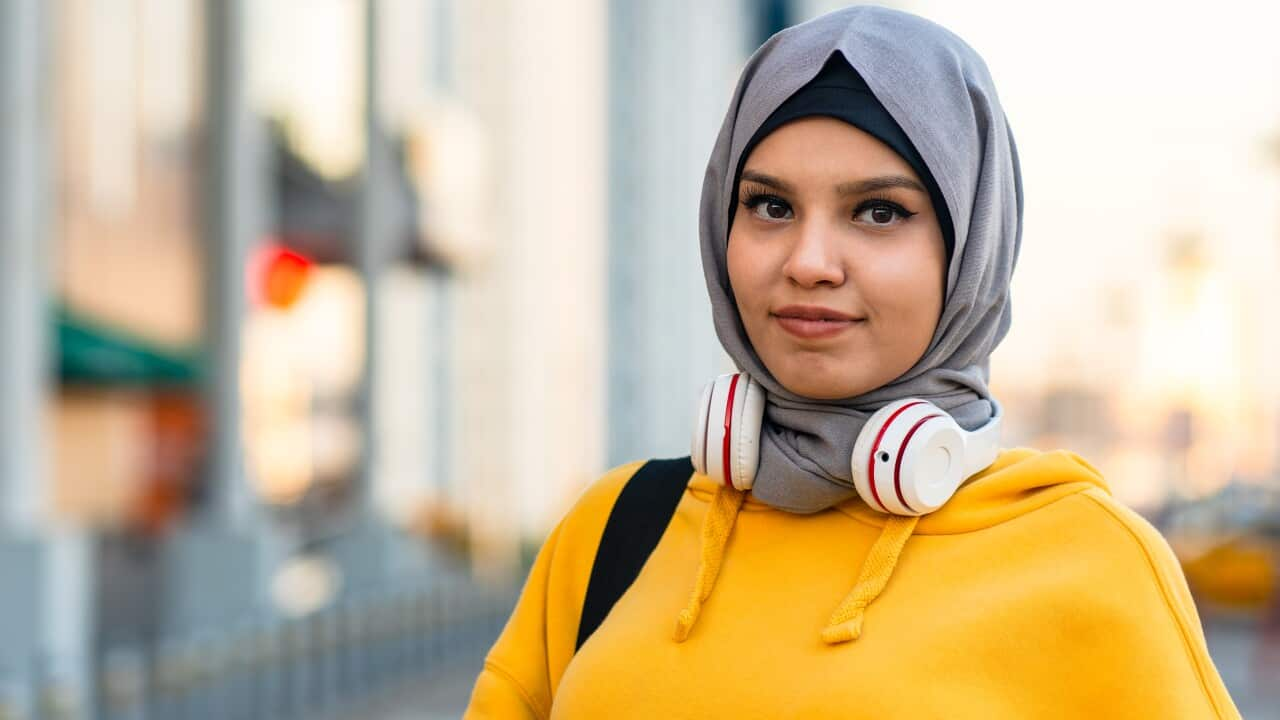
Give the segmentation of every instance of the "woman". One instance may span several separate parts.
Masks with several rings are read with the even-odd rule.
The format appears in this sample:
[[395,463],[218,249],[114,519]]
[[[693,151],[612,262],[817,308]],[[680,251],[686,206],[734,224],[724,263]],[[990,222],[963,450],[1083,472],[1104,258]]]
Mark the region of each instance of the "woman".
[[[882,7],[850,7],[778,33],[749,58],[705,173],[701,210],[702,257],[718,337],[743,373],[714,381],[699,404],[692,474],[682,477],[674,510],[626,592],[587,627],[584,600],[610,556],[596,557],[616,504],[643,462],[616,467],[588,489],[547,538],[509,623],[487,657],[467,717],[520,718],[1028,718],[1226,718],[1239,716],[1208,654],[1198,618],[1176,559],[1155,528],[1113,500],[1100,473],[1073,452],[996,448],[1000,406],[988,390],[988,357],[1010,326],[1009,284],[1021,240],[1022,190],[1015,144],[984,61],[960,39],[925,19]],[[920,413],[909,430],[892,429],[902,413]]]

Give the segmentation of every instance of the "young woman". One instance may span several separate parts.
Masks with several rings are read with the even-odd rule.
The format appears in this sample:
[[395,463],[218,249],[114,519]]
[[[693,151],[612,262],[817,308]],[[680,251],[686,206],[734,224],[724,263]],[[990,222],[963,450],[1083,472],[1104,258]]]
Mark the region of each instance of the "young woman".
[[1113,500],[1098,470],[1069,450],[999,449],[1000,406],[988,390],[988,357],[1010,327],[1009,285],[1021,242],[1022,190],[1015,143],[984,62],[963,40],[928,20],[886,8],[859,6],[837,11],[777,34],[749,58],[707,167],[701,207],[701,254],[719,340],[742,372],[713,381],[698,406],[691,471],[678,478],[673,511],[660,519],[656,541],[614,603],[600,611],[589,587],[625,572],[604,549],[644,543],[643,532],[613,517],[626,495],[656,488],[639,461],[615,468],[588,489],[547,538],[507,627],[485,660],[467,718],[1239,718],[1208,653],[1194,605],[1175,557],[1153,526]]

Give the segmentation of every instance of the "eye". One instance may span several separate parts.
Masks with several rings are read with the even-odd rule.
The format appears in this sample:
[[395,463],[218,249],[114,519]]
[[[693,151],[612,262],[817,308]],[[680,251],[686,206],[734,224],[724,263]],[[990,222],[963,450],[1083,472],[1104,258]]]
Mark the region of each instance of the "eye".
[[754,213],[759,218],[768,221],[776,221],[788,219],[792,214],[792,210],[789,204],[781,198],[774,195],[764,194],[752,194],[741,200],[742,204]]
[[854,213],[855,220],[865,216],[864,222],[874,227],[891,227],[899,223],[894,222],[895,216],[904,221],[917,213],[907,211],[896,203],[885,200],[870,200],[858,206]]

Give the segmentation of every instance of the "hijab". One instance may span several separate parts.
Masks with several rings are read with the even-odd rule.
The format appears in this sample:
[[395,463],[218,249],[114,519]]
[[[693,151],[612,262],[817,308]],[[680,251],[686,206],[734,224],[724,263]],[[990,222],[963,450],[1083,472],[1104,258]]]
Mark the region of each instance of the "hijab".
[[[737,367],[759,381],[766,395],[759,464],[751,494],[776,508],[810,514],[856,496],[849,459],[858,434],[874,410],[906,396],[928,400],[947,412],[966,430],[975,430],[990,419],[989,355],[1007,333],[1012,320],[1009,285],[1020,247],[1023,203],[1020,168],[1014,139],[984,60],[959,37],[933,22],[905,12],[877,6],[850,6],[774,34],[747,60],[707,164],[700,204],[700,240],[703,265],[717,337]],[[808,398],[788,391],[768,371],[751,345],[736,306],[727,271],[728,232],[739,172],[758,135],[784,104],[817,77],[839,54],[886,113],[908,141],[905,146],[885,140],[893,131],[871,132],[911,163],[913,152],[926,171],[916,173],[938,190],[930,193],[945,237],[950,236],[943,309],[929,345],[919,360],[898,378],[858,396],[833,400]],[[831,114],[861,126],[856,120],[825,110],[817,114]]]
[[[834,53],[815,77],[778,107],[755,132],[739,156],[733,183],[735,197],[745,163],[755,147],[774,130],[793,120],[816,115],[839,119],[863,130],[888,146],[907,162],[924,183],[937,216],[943,237],[948,265],[954,250],[954,228],[947,205],[933,176],[906,134],[872,93],[862,78],[840,53]],[[728,212],[728,231],[732,229],[735,207],[731,202]]]

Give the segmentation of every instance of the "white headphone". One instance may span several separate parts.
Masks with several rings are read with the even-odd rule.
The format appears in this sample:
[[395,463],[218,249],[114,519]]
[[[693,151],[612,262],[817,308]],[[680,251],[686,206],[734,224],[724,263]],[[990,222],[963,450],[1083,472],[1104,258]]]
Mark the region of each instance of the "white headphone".
[[[892,402],[873,413],[859,433],[851,456],[851,471],[857,493],[870,507],[888,513],[911,516],[929,513],[941,507],[965,480],[994,463],[998,453],[1003,410],[995,398],[990,399],[995,414],[982,427],[970,433],[959,426],[951,416],[929,401],[910,398]],[[695,422],[691,458],[697,472],[742,491],[752,488],[759,459],[759,441],[765,401],[765,390],[745,372],[723,374],[704,387]]]

